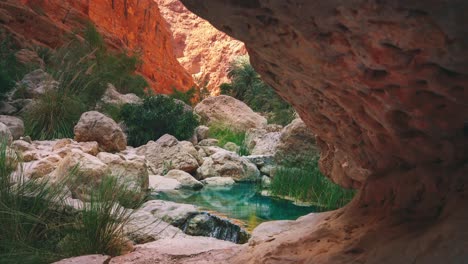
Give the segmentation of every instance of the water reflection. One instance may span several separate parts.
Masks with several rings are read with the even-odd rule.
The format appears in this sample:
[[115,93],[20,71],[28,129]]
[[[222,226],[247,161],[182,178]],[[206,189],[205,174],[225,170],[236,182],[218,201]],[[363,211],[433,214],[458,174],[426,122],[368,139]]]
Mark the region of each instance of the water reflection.
[[206,187],[198,191],[184,190],[172,191],[155,194],[154,198],[181,203],[186,203],[195,205],[204,210],[208,210],[218,212],[227,216],[227,217],[242,220],[247,226],[250,229],[265,221],[278,220],[293,220],[303,215],[316,211],[315,207],[309,206],[298,206],[287,200],[263,196],[259,194],[255,185],[248,183],[239,183],[231,186],[215,187]]

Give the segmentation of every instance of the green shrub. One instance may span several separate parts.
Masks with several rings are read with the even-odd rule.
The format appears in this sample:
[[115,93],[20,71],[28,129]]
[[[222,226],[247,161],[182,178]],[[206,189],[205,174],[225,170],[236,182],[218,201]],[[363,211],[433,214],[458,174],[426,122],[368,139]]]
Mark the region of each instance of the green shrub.
[[24,113],[25,125],[28,134],[35,139],[52,139],[72,136],[74,126],[83,112],[93,109],[104,93],[107,88],[108,83],[113,83],[119,92],[124,93],[131,92],[142,96],[147,83],[142,77],[134,74],[139,64],[137,56],[128,56],[123,53],[117,54],[106,49],[102,37],[97,31],[95,27],[90,24],[83,32],[84,42],[76,38],[67,45],[61,48],[51,55],[45,50],[41,53],[49,62],[46,66],[47,70],[59,84],[58,88],[43,95],[29,110]]
[[190,138],[193,134],[194,130],[199,124],[197,117],[192,112],[184,109],[184,105],[167,96],[162,95],[146,97],[142,105],[138,105],[128,104],[123,106],[121,113],[122,119],[125,123],[128,129],[128,141],[131,146],[139,146],[145,144],[150,140],[156,140],[166,133],[175,136],[178,140],[184,140]]
[[72,94],[69,94],[61,88],[57,90],[50,90],[40,97],[24,116],[26,134],[35,139],[40,139],[73,138],[73,129],[83,112],[85,112],[88,108],[84,103]]
[[188,90],[184,92],[185,91],[180,91],[174,88],[172,94],[169,95],[171,98],[180,100],[187,104],[188,105],[192,105],[196,95],[197,91],[195,87],[193,87]]
[[245,144],[246,134],[245,132],[240,132],[234,131],[225,126],[221,124],[214,124],[210,126],[209,137],[213,138],[218,139],[218,146],[223,147],[226,143],[230,142],[234,143],[240,147],[238,154],[242,156],[250,155],[248,149]]
[[270,188],[271,193],[276,196],[287,196],[303,202],[309,202],[324,211],[337,209],[345,205],[353,198],[355,191],[351,190],[347,190],[333,183],[321,173],[318,167],[318,158],[314,158],[310,164],[307,164],[302,167],[282,166],[278,168],[272,180]]
[[274,123],[283,125],[287,125],[294,119],[295,115],[294,109],[289,104],[276,94],[276,93],[272,88],[262,81],[260,75],[256,73],[254,69],[247,60],[241,58],[232,62],[228,71],[228,76],[231,80],[231,84],[225,83],[220,86],[221,94],[224,94],[232,96],[244,102],[256,112],[263,112],[267,114],[269,123]]
[[16,81],[22,78],[27,71],[27,67],[18,62],[16,58],[15,53],[19,50],[13,43],[11,36],[3,32],[0,32],[0,36],[3,40],[0,40],[0,99],[3,99],[8,92],[16,85]]
[[91,201],[85,205],[82,211],[72,210],[63,203],[68,193],[63,188],[71,178],[66,176],[61,180],[53,184],[45,180],[40,181],[26,180],[20,170],[14,174],[15,167],[22,164],[4,141],[0,146],[0,263],[28,263],[32,264],[49,263],[68,257],[90,254],[103,254],[116,255],[120,253],[124,246],[123,228],[130,220],[133,210],[128,210],[118,205],[119,202],[124,201],[133,208],[138,207],[144,200],[133,199],[131,203],[127,195],[133,191],[129,184],[119,183],[116,177],[106,177],[97,188],[93,191]]

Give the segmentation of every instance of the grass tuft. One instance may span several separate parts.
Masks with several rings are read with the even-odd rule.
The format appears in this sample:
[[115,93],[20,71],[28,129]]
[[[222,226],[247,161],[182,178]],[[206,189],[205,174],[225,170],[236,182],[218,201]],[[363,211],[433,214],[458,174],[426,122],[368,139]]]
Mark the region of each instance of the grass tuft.
[[249,155],[249,151],[245,143],[246,137],[246,132],[238,132],[230,129],[222,124],[211,124],[209,132],[209,137],[214,138],[218,140],[218,146],[223,147],[226,143],[231,142],[235,144],[240,147],[238,154],[241,156],[245,156]]
[[272,195],[292,198],[298,201],[308,202],[318,207],[323,211],[333,210],[341,207],[345,205],[354,197],[355,191],[343,189],[342,187],[333,183],[320,172],[318,166],[318,158],[314,158],[310,164],[300,167],[283,166],[279,167],[272,180],[270,188]]

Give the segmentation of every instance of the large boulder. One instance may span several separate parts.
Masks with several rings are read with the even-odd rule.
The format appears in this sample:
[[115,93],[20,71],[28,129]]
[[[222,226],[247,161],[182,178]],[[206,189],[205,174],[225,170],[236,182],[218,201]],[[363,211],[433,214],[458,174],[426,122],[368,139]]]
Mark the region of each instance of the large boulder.
[[37,69],[25,75],[22,80],[18,82],[15,88],[14,92],[19,94],[20,92],[22,98],[36,98],[46,93],[47,91],[55,89],[59,86],[59,82],[55,81],[52,76],[48,74],[48,73],[41,69]]
[[170,191],[177,190],[182,188],[182,184],[176,179],[166,177],[158,175],[149,175],[149,186],[150,190],[158,192],[163,191]]
[[229,186],[235,184],[235,182],[232,178],[228,177],[210,177],[200,181],[204,184],[208,186]]
[[281,136],[281,132],[276,131],[270,132],[265,129],[249,129],[246,134],[245,144],[249,151],[251,155],[274,155],[279,142]]
[[131,93],[127,94],[120,94],[112,84],[108,84],[108,87],[105,92],[102,98],[101,99],[102,103],[120,106],[126,104],[142,104],[143,100],[140,98],[135,94]]
[[294,120],[282,130],[276,149],[275,155],[275,159],[278,163],[285,162],[290,162],[295,164],[299,164],[307,162],[314,156],[318,155],[319,151],[318,147],[315,140],[315,136],[301,119],[299,118]]
[[0,115],[0,122],[6,125],[9,129],[14,140],[18,139],[22,136],[24,135],[24,122],[20,118],[13,116],[4,115]]
[[168,178],[174,179],[180,182],[182,188],[185,188],[197,190],[202,188],[203,184],[197,180],[191,175],[184,171],[178,170],[171,170],[164,176]]
[[197,171],[197,176],[199,179],[203,179],[211,177],[230,177],[236,181],[256,181],[260,178],[260,173],[255,164],[244,158],[239,156],[235,153],[227,151],[220,151],[215,153],[209,157],[207,157],[202,165]]
[[107,152],[112,152],[124,150],[126,149],[127,142],[125,134],[116,122],[103,114],[96,111],[90,111],[82,114],[78,123],[74,128],[75,140],[79,142],[96,141],[103,150]]
[[206,98],[197,105],[194,110],[201,117],[203,122],[208,125],[223,125],[237,131],[245,131],[251,128],[261,128],[267,126],[267,120],[263,117],[252,110],[244,103],[232,97],[224,95]]
[[165,134],[155,142],[151,141],[144,145],[136,149],[137,154],[144,155],[153,173],[161,175],[172,169],[176,169],[191,173],[196,171],[199,166],[199,161],[198,152],[192,147],[187,146],[191,142],[183,143],[179,142],[175,137]]
[[125,184],[129,184],[129,188],[139,188],[142,190],[148,189],[149,181],[149,177],[147,168],[146,161],[142,156],[135,155],[131,155],[115,154],[104,152],[100,152],[97,156],[97,158],[107,165],[111,175],[118,177],[121,182]]
[[209,131],[210,131],[209,127],[205,126],[201,125],[203,126],[198,126],[195,130],[195,134],[197,138],[197,141],[201,141],[208,138],[209,136]]
[[[59,162],[56,169],[50,174],[52,181],[59,181],[65,179],[68,186],[74,197],[75,197],[83,201],[89,201],[91,194],[100,183],[105,176],[109,176],[110,172],[107,165],[96,157],[88,154],[76,149],[71,149],[68,155]],[[69,173],[73,171],[73,175]]]

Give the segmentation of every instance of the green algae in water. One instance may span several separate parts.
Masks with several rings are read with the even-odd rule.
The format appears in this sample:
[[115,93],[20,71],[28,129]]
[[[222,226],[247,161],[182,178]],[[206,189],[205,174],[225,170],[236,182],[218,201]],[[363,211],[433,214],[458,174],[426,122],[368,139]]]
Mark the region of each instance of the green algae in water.
[[188,190],[180,190],[156,193],[153,198],[180,203],[197,205],[200,209],[217,212],[231,218],[240,220],[245,223],[248,229],[252,229],[259,224],[266,221],[279,220],[294,220],[301,216],[318,211],[316,207],[310,206],[299,206],[294,204],[290,201],[273,197],[263,196],[258,193],[258,189],[256,185],[251,183],[239,183],[229,186],[211,187],[207,186],[198,191]]

